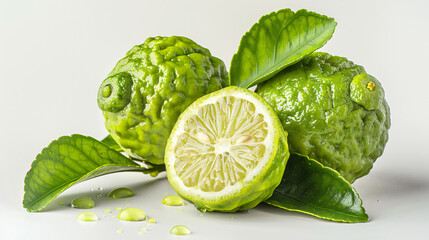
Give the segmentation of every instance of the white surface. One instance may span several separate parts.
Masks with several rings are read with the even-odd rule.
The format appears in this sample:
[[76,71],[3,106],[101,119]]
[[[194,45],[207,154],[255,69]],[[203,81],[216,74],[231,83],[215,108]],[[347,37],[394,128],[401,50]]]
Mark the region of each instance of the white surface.
[[[26,1],[0,0],[0,135],[1,164],[0,171],[0,239],[141,239],[324,239],[427,239],[429,186],[428,97],[429,14],[427,1],[341,1],[231,1],[104,1],[62,0]],[[288,7],[294,10],[304,8],[333,17],[339,22],[334,36],[322,50],[346,57],[362,66],[382,82],[392,113],[392,126],[389,140],[384,154],[376,163],[372,172],[354,184],[363,200],[371,221],[363,224],[344,224],[320,220],[316,218],[263,205],[247,212],[231,214],[205,213],[201,216],[189,203],[179,212],[176,207],[163,207],[160,202],[166,193],[174,193],[165,178],[154,180],[137,173],[125,173],[110,175],[77,185],[64,193],[45,211],[38,213],[28,213],[22,208],[23,182],[25,174],[36,155],[53,140],[63,135],[79,133],[100,139],[106,135],[101,114],[96,103],[96,96],[99,85],[120,58],[133,46],[142,43],[148,36],[165,35],[183,35],[210,49],[212,54],[224,60],[228,67],[232,54],[236,51],[241,36],[265,13]],[[129,200],[130,206],[139,207],[159,221],[141,236],[137,234],[138,228],[147,223],[126,223],[108,216],[95,223],[84,223],[74,220],[80,211],[59,205],[59,201],[68,203],[74,197],[95,193],[89,189],[103,187],[103,194],[119,186],[131,187],[138,194]],[[124,207],[127,202],[97,198],[95,211],[101,218],[104,208]],[[169,231],[175,224],[185,224],[194,234],[184,237],[170,236]],[[122,225],[123,233],[115,233]]]

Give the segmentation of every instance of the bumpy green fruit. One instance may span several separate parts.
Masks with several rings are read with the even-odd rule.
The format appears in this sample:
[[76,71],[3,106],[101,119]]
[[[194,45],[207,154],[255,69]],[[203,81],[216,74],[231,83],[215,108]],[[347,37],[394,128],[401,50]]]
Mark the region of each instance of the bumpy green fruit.
[[143,44],[133,47],[118,63],[101,85],[98,92],[98,106],[103,112],[106,128],[117,143],[131,156],[156,164],[163,164],[164,152],[168,137],[178,117],[190,104],[203,95],[220,89],[227,86],[228,75],[224,64],[220,59],[213,57],[207,49],[200,46],[188,38],[174,36],[170,37],[160,37],[148,38]]
[[364,68],[344,58],[330,55],[326,53],[314,53],[298,63],[284,70],[269,80],[259,85],[256,91],[268,102],[273,106],[282,123],[284,128],[289,134],[288,142],[291,151],[306,155],[340,172],[345,178],[351,182],[369,173],[376,159],[382,154],[388,138],[388,130],[390,126],[390,112],[389,107],[384,97],[384,91],[380,83],[373,77],[365,72]]

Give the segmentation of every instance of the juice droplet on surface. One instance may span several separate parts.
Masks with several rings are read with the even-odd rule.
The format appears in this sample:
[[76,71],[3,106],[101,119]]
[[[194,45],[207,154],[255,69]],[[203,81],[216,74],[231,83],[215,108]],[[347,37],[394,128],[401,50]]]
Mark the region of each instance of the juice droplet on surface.
[[183,211],[183,209],[179,208],[180,209],[176,209],[179,211]]
[[79,197],[72,200],[71,205],[73,208],[86,209],[90,209],[96,206],[95,205],[95,204],[91,197]]
[[108,209],[106,209],[105,208],[104,213],[112,213],[112,210]]
[[184,205],[184,202],[182,198],[176,195],[168,195],[170,196],[166,196],[162,201],[162,204],[170,206],[180,206]]
[[135,195],[132,190],[131,190],[127,188],[118,188],[109,193],[108,197],[112,199],[119,199],[124,198],[131,197]]
[[116,232],[118,233],[122,233],[122,229],[117,229]]
[[62,202],[60,202],[59,205],[64,205],[64,203]]
[[123,210],[118,214],[118,219],[125,221],[142,221],[146,219],[146,215],[144,211],[138,208],[127,208]]
[[122,208],[121,207],[117,207],[116,206],[115,211],[122,211]]
[[174,235],[187,235],[191,234],[191,232],[186,226],[180,225],[176,225],[178,226],[174,226],[171,230],[170,233]]
[[94,213],[89,211],[85,211],[85,212],[80,213],[77,218],[77,220],[82,221],[97,221],[98,219],[97,215]]
[[149,218],[148,221],[148,223],[156,223],[156,220],[153,218]]

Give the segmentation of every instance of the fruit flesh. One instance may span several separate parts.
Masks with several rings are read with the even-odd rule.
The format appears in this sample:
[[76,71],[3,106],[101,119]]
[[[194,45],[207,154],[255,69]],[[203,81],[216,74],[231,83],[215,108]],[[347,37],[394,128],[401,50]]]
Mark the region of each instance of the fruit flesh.
[[286,140],[287,134],[283,130],[279,121],[272,109],[261,97],[254,93],[238,87],[229,87],[200,98],[195,102],[181,115],[172,132],[166,151],[166,166],[168,179],[175,190],[181,197],[191,202],[201,211],[217,211],[232,212],[251,208],[271,196],[273,190],[280,182],[289,154]]
[[296,152],[310,157],[340,172],[348,181],[352,182],[368,173],[376,160],[382,153],[388,138],[388,130],[390,126],[390,112],[389,107],[384,97],[384,91],[380,83],[373,77],[365,73],[364,68],[344,58],[330,55],[326,53],[314,53],[298,63],[284,70],[269,80],[259,85],[256,90],[275,110],[289,136],[288,142],[291,152]]
[[[206,192],[216,192],[243,180],[250,171],[258,165],[258,160],[264,157],[265,151],[264,141],[268,132],[267,125],[262,114],[255,112],[255,105],[249,101],[231,96],[219,99],[216,103],[206,105],[199,110],[198,114],[190,118],[186,123],[184,131],[180,136],[175,151],[176,157],[175,168],[178,175],[185,179],[184,184],[188,187],[195,187],[198,183],[198,188]],[[212,161],[207,161],[207,159],[212,159]],[[239,110],[243,113],[238,114]],[[211,119],[215,119],[214,123]]]

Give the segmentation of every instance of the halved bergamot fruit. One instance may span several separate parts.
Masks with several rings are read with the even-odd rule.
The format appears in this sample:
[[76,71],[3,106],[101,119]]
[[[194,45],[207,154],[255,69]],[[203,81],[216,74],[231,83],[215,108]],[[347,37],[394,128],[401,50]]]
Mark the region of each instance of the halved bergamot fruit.
[[287,135],[273,109],[257,94],[248,90],[237,87],[228,87],[200,98],[187,108],[180,116],[174,127],[168,140],[165,155],[165,163],[169,182],[181,197],[191,202],[201,211],[216,211],[231,212],[253,208],[261,202],[270,197],[282,178],[289,155],[287,140]]

